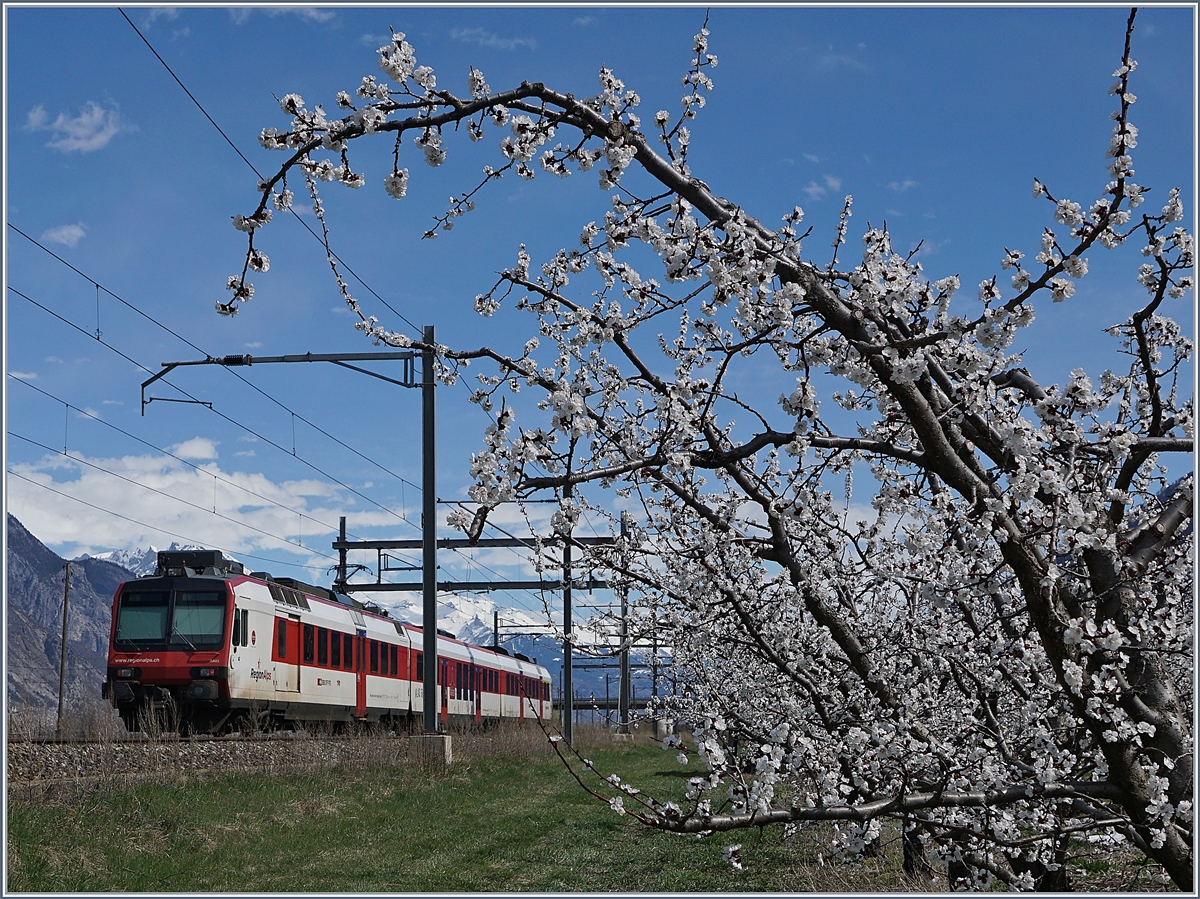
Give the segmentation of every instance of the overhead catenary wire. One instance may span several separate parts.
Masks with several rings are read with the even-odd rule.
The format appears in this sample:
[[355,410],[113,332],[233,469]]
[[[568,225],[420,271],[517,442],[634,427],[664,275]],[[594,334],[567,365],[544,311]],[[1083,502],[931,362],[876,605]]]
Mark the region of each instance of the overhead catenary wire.
[[[75,406],[55,395],[9,373],[8,378],[24,385],[50,399],[64,404],[68,410],[73,409],[80,415],[119,433],[140,444],[205,474],[212,474],[215,480],[225,483],[278,508],[300,515],[300,511],[263,495],[245,486],[203,469],[199,465],[151,443],[101,418]],[[309,519],[331,531],[338,531],[337,527],[316,518],[309,514]],[[348,533],[348,535],[357,539],[366,539],[359,535]]]
[[[295,444],[294,422],[297,418],[332,439],[340,445],[373,464],[394,477],[402,483],[420,490],[418,486],[391,471],[384,466],[351,447],[313,423],[303,416],[298,414],[244,378],[238,373],[231,370],[226,367],[226,369],[255,390],[290,413],[293,424],[293,445],[290,451],[252,430],[234,421],[210,406],[210,411],[215,412],[226,420],[238,425],[268,443],[300,460],[329,479],[373,503],[393,515],[398,515],[394,511],[390,510],[337,480],[309,463],[297,454]],[[207,357],[211,356],[202,349],[158,320],[147,314],[136,306],[102,285],[70,263],[15,226],[10,223],[9,227],[21,236],[48,254],[74,271],[97,288],[97,291],[102,290],[133,311],[189,346],[197,352],[202,353]],[[15,288],[10,288],[13,292],[89,337],[96,340],[134,364],[146,371],[151,371],[147,367],[121,352],[103,340],[98,335],[93,335],[24,294]],[[178,459],[178,457],[137,438],[125,431],[94,416],[88,415],[88,417],[101,422],[114,429],[156,450]],[[64,404],[67,409],[73,408],[72,404],[37,388],[25,381],[21,381],[31,388]],[[311,520],[331,530],[337,530],[331,525],[309,516]],[[186,396],[194,400],[195,398],[166,379],[166,383],[177,389]],[[411,526],[416,527],[404,514],[399,514],[399,518]],[[476,563],[492,572],[499,577],[499,573],[492,568],[481,563]],[[223,478],[219,479],[245,490],[246,489]],[[289,508],[289,510],[301,516],[305,513]],[[66,452],[66,432],[64,432],[64,455]],[[253,491],[246,491],[262,498],[267,499],[258,494],[253,494]],[[288,508],[277,503],[282,508]],[[77,410],[84,414],[83,410]]]
[[[149,368],[103,340],[95,338],[79,326],[10,285],[7,289],[70,327],[89,337],[144,371],[152,373]],[[417,527],[405,517],[329,474],[299,455],[295,455],[297,460],[331,482],[338,485],[387,513],[413,527]],[[225,421],[263,441],[286,455],[292,455],[289,451],[274,441],[212,407],[208,406],[211,411]],[[164,378],[164,382],[178,390],[192,401],[201,402],[186,391]]]
[[[152,324],[158,327],[207,358],[213,356],[194,343],[100,283],[68,261],[11,223],[7,223],[9,228],[95,286],[97,291],[101,290]],[[221,366],[224,370],[279,407],[337,444],[405,485],[420,491],[420,486],[394,472],[378,461],[366,455],[292,409],[228,366]],[[101,339],[99,328],[95,335],[87,334],[97,340]]]

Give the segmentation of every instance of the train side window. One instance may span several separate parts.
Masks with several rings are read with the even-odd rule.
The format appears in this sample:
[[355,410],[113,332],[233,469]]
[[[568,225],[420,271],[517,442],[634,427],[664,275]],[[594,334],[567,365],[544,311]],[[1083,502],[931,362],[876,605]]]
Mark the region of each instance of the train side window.
[[234,612],[231,642],[231,646],[236,647],[242,645],[241,636],[241,618],[239,614],[239,610],[235,607]]
[[398,665],[399,657],[398,647],[395,645],[390,646],[391,664],[391,669],[394,676],[399,676],[399,669]]
[[329,661],[328,644],[328,632],[326,628],[317,627],[317,664],[323,666],[327,666]]
[[247,636],[249,632],[249,624],[248,619],[249,613],[247,609],[241,609],[241,645],[247,645]]
[[353,670],[353,635],[344,633],[343,638],[344,649],[343,654],[343,667],[347,670]]
[[276,653],[280,659],[286,660],[287,654],[287,623],[285,619],[277,619],[276,648]]
[[380,664],[381,674],[385,676],[389,676],[389,660],[388,645],[385,643],[380,643]]
[[309,663],[314,662],[315,636],[315,626],[310,624],[303,625],[303,661]]
[[341,652],[342,642],[340,634],[335,631],[330,633],[330,665],[334,668],[341,668]]
[[371,640],[369,653],[370,663],[370,673],[379,673],[379,661],[378,642],[374,640]]
[[418,652],[415,656],[416,680],[423,682],[424,678],[424,657],[422,652]]

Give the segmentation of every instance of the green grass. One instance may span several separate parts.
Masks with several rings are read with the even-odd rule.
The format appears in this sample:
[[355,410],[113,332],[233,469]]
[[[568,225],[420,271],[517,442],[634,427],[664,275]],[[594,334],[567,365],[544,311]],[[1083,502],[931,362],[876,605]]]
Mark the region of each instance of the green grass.
[[[456,738],[455,764],[445,771],[373,764],[357,770],[339,768],[280,776],[245,771],[175,783],[147,783],[113,791],[63,791],[36,799],[10,794],[8,821],[9,891],[665,891],[852,889],[900,889],[898,855],[852,868],[816,865],[817,844],[794,838],[785,847],[778,831],[752,832],[701,839],[652,832],[582,792],[547,747],[501,756],[461,752]],[[701,773],[698,765],[678,766],[673,754],[644,743],[599,745],[586,751],[602,772],[613,772],[660,799],[681,799],[689,775]],[[747,870],[736,872],[721,858],[725,845],[742,842]]]
[[[510,732],[454,735],[454,764],[447,769],[395,757],[407,747],[405,738],[361,738],[360,764],[267,773],[251,770],[183,777],[167,772],[157,781],[128,786],[121,776],[99,781],[109,786],[8,787],[8,892],[136,892],[370,892],[409,891],[836,892],[914,891],[923,887],[904,878],[896,828],[884,828],[883,855],[849,865],[822,859],[832,835],[827,825],[805,827],[785,841],[780,828],[720,834],[701,839],[654,832],[583,792],[537,731]],[[606,736],[581,729],[582,751],[602,774],[613,773],[659,800],[681,802],[688,777],[703,773],[695,758],[683,766],[652,742],[614,743]],[[1127,854],[1072,860],[1076,889],[1162,889],[1148,877],[1134,877],[1141,862]],[[741,843],[745,869],[737,872],[721,856],[730,843]],[[947,889],[943,868],[932,889]]]

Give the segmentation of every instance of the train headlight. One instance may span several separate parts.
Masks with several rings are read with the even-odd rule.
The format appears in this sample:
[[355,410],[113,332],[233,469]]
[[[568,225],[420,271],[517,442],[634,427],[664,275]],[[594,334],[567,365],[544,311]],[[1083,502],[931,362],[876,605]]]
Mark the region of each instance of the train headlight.
[[135,680],[140,678],[142,674],[142,669],[135,667],[123,667],[121,668],[109,668],[109,680],[115,680],[119,679],[126,680]]

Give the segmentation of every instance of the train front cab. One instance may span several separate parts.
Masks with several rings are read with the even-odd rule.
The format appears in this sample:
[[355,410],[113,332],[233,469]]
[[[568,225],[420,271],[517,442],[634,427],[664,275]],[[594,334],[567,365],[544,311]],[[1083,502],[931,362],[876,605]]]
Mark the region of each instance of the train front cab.
[[234,593],[227,580],[217,577],[147,577],[120,585],[114,603],[107,676],[101,692],[115,707],[129,731],[151,728],[211,732],[222,728],[230,715],[228,680],[230,643],[238,641],[243,616],[233,616]]

